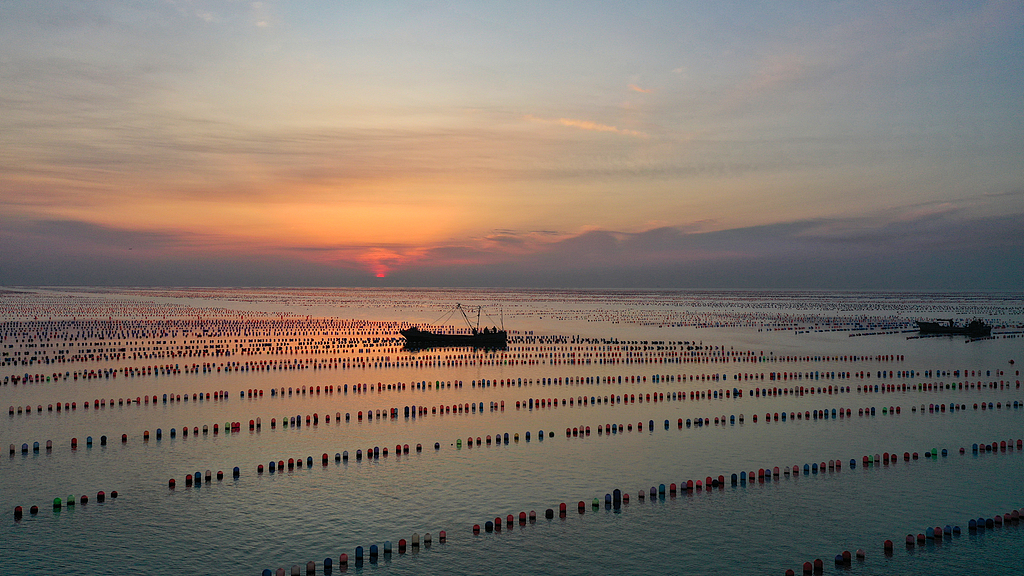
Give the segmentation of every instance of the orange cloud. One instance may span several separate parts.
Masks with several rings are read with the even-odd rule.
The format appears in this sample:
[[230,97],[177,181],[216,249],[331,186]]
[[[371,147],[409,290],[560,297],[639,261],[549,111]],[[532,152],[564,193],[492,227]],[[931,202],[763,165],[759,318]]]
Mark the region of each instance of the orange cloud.
[[526,119],[531,121],[558,124],[563,126],[576,128],[589,131],[606,132],[641,138],[648,138],[647,134],[643,132],[597,123],[592,121],[566,118],[560,118],[556,120],[542,119],[527,114]]
[[650,89],[645,89],[638,86],[634,84],[629,84],[628,87],[632,90],[641,93],[650,93],[654,91]]
[[377,247],[369,249],[357,257],[357,261],[364,267],[372,272],[376,277],[381,278],[386,277],[389,272],[396,267],[409,263],[412,259],[407,256],[386,248]]

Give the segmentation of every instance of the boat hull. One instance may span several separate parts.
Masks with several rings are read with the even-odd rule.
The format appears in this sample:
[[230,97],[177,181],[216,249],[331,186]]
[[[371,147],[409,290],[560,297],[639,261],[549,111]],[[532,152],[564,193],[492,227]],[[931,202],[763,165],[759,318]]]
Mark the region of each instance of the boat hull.
[[507,344],[507,333],[503,331],[480,333],[466,335],[452,334],[439,334],[415,328],[405,329],[399,332],[406,340],[406,348],[448,347],[504,348]]
[[958,326],[951,323],[918,321],[917,324],[921,334],[954,335],[964,335],[974,337],[983,337],[991,335],[991,327],[980,322],[972,322],[966,326]]

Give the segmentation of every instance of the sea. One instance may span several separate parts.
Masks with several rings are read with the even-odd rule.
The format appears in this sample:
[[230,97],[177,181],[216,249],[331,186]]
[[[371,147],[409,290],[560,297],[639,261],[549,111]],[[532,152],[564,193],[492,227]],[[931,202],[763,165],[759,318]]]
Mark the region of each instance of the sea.
[[[1024,505],[1024,399],[1018,362],[1024,361],[1024,293],[624,290],[0,287],[0,528],[0,573],[72,575],[313,574],[650,575],[823,573],[886,574],[1019,574],[1024,566],[1024,528],[1016,519]],[[495,327],[508,332],[507,349],[406,349],[398,330],[412,326],[454,332]],[[914,321],[980,319],[994,328],[990,337],[923,336]]]

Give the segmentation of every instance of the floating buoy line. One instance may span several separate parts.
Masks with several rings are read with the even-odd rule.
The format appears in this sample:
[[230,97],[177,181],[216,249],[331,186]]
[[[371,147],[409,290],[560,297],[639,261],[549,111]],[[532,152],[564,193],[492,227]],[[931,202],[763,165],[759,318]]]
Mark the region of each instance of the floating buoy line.
[[[896,416],[902,413],[902,406],[874,407],[845,407],[773,412],[766,412],[761,420],[756,412],[750,416],[751,424],[808,420],[812,421],[851,418],[855,410],[858,417],[882,415]],[[737,415],[676,419],[677,429],[710,426],[746,424],[746,416],[742,413]],[[969,409],[969,405],[958,403],[930,403],[911,406],[909,411],[935,414],[958,413]],[[304,426],[319,427],[319,413],[290,416],[281,418],[281,431]],[[484,413],[484,402],[471,404],[431,407],[430,414],[459,414]],[[633,423],[621,423],[596,424],[596,435],[633,432]],[[530,399],[524,403],[518,400],[516,410],[538,410],[559,404],[558,399]],[[426,416],[428,408],[414,405],[404,407],[401,413],[408,420]],[[566,428],[566,437],[587,437],[591,435],[591,425],[580,425]],[[598,397],[590,397],[589,405],[584,397],[561,399],[561,405],[586,406],[599,404]],[[1003,409],[1003,401],[973,403],[973,411],[997,411]],[[225,422],[223,429],[224,434],[240,434],[243,428],[242,421]],[[398,419],[400,412],[398,408],[377,410],[377,419]],[[603,400],[610,406],[636,403],[635,395]],[[207,424],[191,427],[191,435],[196,438],[209,436],[211,428]],[[249,419],[248,426],[250,432],[262,433],[262,418]],[[335,412],[334,425],[352,421],[351,413]],[[1005,408],[1015,410],[1024,408],[1024,401],[1005,401]],[[491,401],[488,408],[492,412],[504,412],[504,402]],[[508,444],[510,435],[506,432],[495,435],[495,442]],[[31,454],[39,454],[43,448],[38,440],[31,445]],[[72,452],[79,449],[79,438],[74,436],[69,442]],[[190,426],[181,426],[182,441],[189,439]],[[26,457],[30,452],[29,443],[22,443],[20,453]],[[46,440],[44,453],[52,454],[53,440]],[[669,400],[683,401],[686,395],[670,393]],[[147,430],[142,433],[142,441],[148,443],[154,436]],[[13,442],[9,447],[9,453],[12,458],[20,451]],[[163,428],[156,428],[155,439],[159,443],[163,438]],[[98,442],[100,446],[108,446],[108,436],[100,435]],[[85,438],[85,447],[90,450],[94,444],[93,436]],[[270,418],[270,431],[277,431],[277,418]],[[212,427],[213,436],[219,435],[222,429],[216,422]],[[129,434],[120,434],[120,444],[129,443]],[[650,419],[647,424],[648,432],[654,432],[655,420]],[[177,429],[171,427],[168,434],[171,439],[177,439]],[[644,422],[636,422],[636,432],[643,432]],[[324,425],[331,424],[331,415],[324,414]],[[648,395],[648,402],[654,402],[653,398],[661,398],[662,394]],[[484,441],[482,436],[476,436],[475,443],[478,447]],[[367,411],[366,417],[369,422],[374,419],[373,411]],[[356,423],[363,421],[363,411],[358,411]],[[466,448],[472,448],[474,438],[468,437]],[[670,429],[670,419],[664,419],[664,430]],[[452,443],[455,447],[462,448],[462,438]],[[531,439],[531,432],[526,430],[524,437],[528,443]],[[807,393],[797,388],[793,395],[801,396]],[[520,436],[517,431],[512,437],[515,442],[519,442]],[[545,431],[539,430],[537,438],[543,440]],[[486,434],[486,444],[491,445],[491,436]],[[549,431],[548,435],[553,436],[555,431]],[[385,446],[384,457],[388,453]]]
[[[841,460],[830,460],[819,463],[805,463],[801,469],[800,465],[761,468],[756,471],[732,473],[728,480],[722,475],[706,476],[704,480],[685,480],[678,483],[662,484],[637,491],[637,501],[651,500],[652,502],[678,496],[694,497],[700,493],[724,492],[727,485],[734,489],[754,483],[761,484],[779,482],[781,478],[793,478],[841,473],[845,463]],[[589,506],[596,513],[600,509],[620,511],[630,503],[630,494],[617,488],[601,497],[593,497],[588,507],[587,500],[579,500],[575,509],[579,515],[585,515]],[[916,536],[908,534],[905,541],[908,550],[961,535],[960,525],[947,525],[943,527],[926,528],[924,532]],[[1017,526],[1024,512],[1023,508],[988,518],[969,519],[966,524],[971,533],[1007,526]],[[516,523],[516,515],[508,514],[471,526],[473,536],[480,536],[481,532],[499,534],[503,530],[512,531]],[[1020,453],[1024,450],[1024,439],[972,444],[972,454],[1015,452]],[[896,452],[862,456],[860,461],[863,468],[886,468],[897,465],[900,458]],[[552,520],[556,515],[563,520],[567,518],[570,507],[565,501],[543,512],[545,519]],[[825,564],[820,558],[802,565],[803,574],[822,573]],[[534,509],[528,513],[522,510],[518,515],[518,525],[536,524],[538,514]],[[933,448],[922,452],[925,459],[947,458],[949,450]],[[853,555],[848,551],[844,551],[834,557],[835,564],[841,567],[850,565]],[[903,452],[903,462],[917,461],[920,457],[917,452]],[[885,540],[883,544],[884,555],[891,556],[893,549],[892,540]],[[864,549],[858,549],[855,555],[862,562],[866,556]],[[850,458],[849,469],[858,468],[858,459]],[[792,576],[796,573],[791,569],[785,571],[786,576]],[[959,453],[963,456],[967,451],[961,446]]]
[[[390,560],[395,551],[395,547],[392,541],[386,540],[380,545],[372,544],[367,547],[357,545],[351,558],[351,563],[356,569],[361,568],[366,561],[371,565],[376,565],[381,556],[386,560]],[[414,532],[409,540],[402,538],[397,541],[397,553],[401,556],[408,552],[415,554],[421,550],[421,539],[418,532]],[[283,568],[279,568],[275,571],[267,568],[262,571],[263,576],[302,575],[303,566],[293,564],[289,573]],[[350,558],[348,553],[341,553],[338,558],[338,567],[341,572],[347,571],[350,564]],[[333,557],[327,557],[321,564],[324,574],[329,575],[333,573],[334,563]],[[304,567],[306,575],[315,575],[317,563],[309,560]],[[430,533],[425,533],[422,538],[422,549],[430,549],[432,544],[432,538]],[[444,545],[447,541],[447,533],[444,529],[438,532],[438,543]]]
[[[962,527],[958,524],[947,524],[943,526],[927,527],[923,532],[916,534],[907,534],[904,540],[907,551],[921,550],[958,539],[962,533]],[[968,531],[972,534],[982,533],[986,530],[1014,527],[1019,525],[1021,516],[1024,515],[1024,507],[989,517],[970,518],[967,522]],[[801,568],[803,574],[818,574],[823,573],[824,563],[820,558],[813,561],[804,562]],[[844,551],[834,557],[835,566],[848,567],[852,562],[852,557],[849,551]],[[892,557],[895,547],[892,540],[886,539],[882,544],[882,552],[885,557]],[[863,562],[866,558],[866,552],[862,549],[858,549],[856,553],[859,562]],[[788,569],[783,573],[787,576],[795,576],[796,572],[792,569]]]
[[[918,391],[1020,389],[1020,381],[1001,380],[997,381],[923,382],[915,384],[882,384],[856,386],[857,393],[879,393]],[[767,396],[848,393],[852,390],[851,386],[828,386],[759,387],[749,390],[748,395],[756,397]],[[639,383],[647,382],[647,376],[635,376],[578,377],[554,378],[538,378],[536,386]],[[377,393],[421,390],[462,389],[466,386],[462,380],[448,381],[376,383]],[[189,393],[182,394],[168,393],[117,399],[116,407],[177,404],[189,402]],[[670,400],[740,398],[745,394],[740,387],[668,392]],[[338,385],[287,387],[287,397],[332,396],[336,394],[349,394],[349,384]],[[533,379],[511,379],[471,381],[470,388],[510,387],[517,388],[535,386]],[[227,401],[231,393],[224,390],[210,392],[192,392],[191,397],[192,402]],[[46,405],[45,414],[67,414],[78,410],[77,402],[66,402]],[[686,381],[686,375],[669,375],[653,374],[650,381],[655,384]],[[32,416],[33,406],[10,405],[8,411],[9,416]],[[262,399],[266,393],[261,389],[239,390],[240,399]],[[769,380],[803,379],[802,373],[769,373]],[[374,388],[370,383],[352,384],[352,394],[362,394],[372,392]],[[636,399],[637,394],[622,395],[603,395],[603,403],[620,401],[624,398]],[[91,402],[92,410],[105,410],[108,404],[107,398],[94,398]],[[700,381],[718,381],[719,374],[689,375],[694,381],[699,377]],[[646,393],[647,401],[665,400],[666,392]],[[269,396],[285,398],[286,388],[271,388]],[[588,396],[577,396],[576,403],[585,406]],[[590,404],[602,401],[602,396],[589,396]],[[43,404],[35,406],[35,415],[44,414]],[[735,374],[733,379],[744,380],[751,374]],[[90,403],[87,399],[82,405],[83,411],[89,411]],[[532,405],[534,398],[516,402]],[[808,372],[808,379],[817,379],[819,375]],[[111,398],[108,403],[112,409],[115,405],[115,399]],[[727,374],[721,374],[722,382],[728,379]],[[639,396],[641,403],[645,397],[642,392]],[[432,413],[436,413],[438,407],[431,407]],[[569,406],[573,405],[573,398],[569,397]],[[552,401],[548,397],[546,406]]]
[[[423,452],[423,443],[413,445],[407,444],[396,444],[393,454],[387,445],[355,449],[353,453],[348,450],[337,452],[331,457],[328,452],[323,452],[318,459],[313,456],[270,459],[266,466],[258,464],[255,471],[258,476],[313,469],[315,462],[320,462],[320,469],[327,469],[332,461],[337,466],[346,466],[353,460],[357,463],[387,459],[392,454],[398,459],[413,453],[419,454]],[[506,432],[492,435],[470,436],[465,439],[458,438],[448,445],[457,450],[484,447],[518,444],[523,440],[529,444],[534,437],[539,443],[556,436],[555,431],[539,429],[535,437],[528,430],[521,436],[519,432],[511,433]],[[594,430],[597,437],[629,433],[634,431],[634,424],[605,424],[594,427],[588,426],[566,427],[564,437],[580,439],[591,438]],[[1021,450],[1024,446],[1019,438],[1015,443],[1011,440],[996,441],[990,444],[974,444],[971,451],[975,454],[994,451]],[[678,430],[711,426],[712,420],[700,418],[694,420],[678,418],[675,423]],[[886,453],[864,456],[864,466],[876,463],[895,464],[897,456]],[[828,420],[829,410],[816,410],[790,414],[801,414],[800,418],[819,420]],[[713,418],[714,426],[736,426],[737,420],[734,415],[727,420],[725,416]],[[768,413],[764,422],[787,422],[786,413]],[[636,432],[643,432],[646,425],[648,432],[654,432],[656,424],[652,418],[646,424],[642,421],[636,423]],[[858,417],[870,417],[876,415],[874,407],[858,409]],[[191,486],[199,476],[198,472],[185,478],[185,487]],[[905,461],[918,460],[919,454],[906,452],[903,456]],[[941,414],[937,404],[928,407],[928,413]],[[896,415],[902,411],[883,408],[882,414]],[[813,463],[804,466],[807,470],[816,472],[819,464]],[[433,442],[433,452],[439,452],[443,446],[440,442]],[[838,459],[827,463],[829,470],[841,464]],[[671,421],[666,418],[663,422],[664,431],[671,428]],[[178,482],[172,478],[168,483],[169,489],[174,489]],[[938,456],[938,452],[925,453],[925,458]],[[237,479],[241,471],[236,466],[234,475]],[[781,470],[776,467],[773,474],[777,477]],[[1024,404],[1016,402],[1016,407],[1024,409]],[[737,478],[745,479],[747,473],[743,472]],[[825,470],[826,462],[820,462],[821,469]],[[206,470],[206,475],[209,482],[210,471]],[[925,414],[925,408],[922,404],[921,413]],[[750,471],[750,478],[754,478],[754,472]],[[787,419],[792,422],[795,418],[791,416]],[[741,414],[739,422],[744,422]],[[784,473],[788,475],[790,471],[786,469]],[[856,463],[851,460],[851,467]],[[912,411],[917,412],[916,405]],[[798,473],[794,466],[793,472]],[[946,456],[944,449],[942,456]]]
[[[76,503],[76,497],[72,494],[67,496],[66,501],[59,497],[54,498],[51,506],[55,516],[59,516],[62,509],[66,507],[69,511],[75,509]],[[17,522],[23,519],[24,511],[23,507],[19,505],[14,507],[14,520]],[[106,491],[98,491],[95,497],[97,503],[105,503],[107,496]],[[78,504],[84,507],[89,503],[89,496],[82,494],[78,500]],[[33,517],[37,516],[39,512],[39,508],[36,504],[29,507],[29,514]],[[118,498],[118,492],[114,489],[109,495],[112,500]]]

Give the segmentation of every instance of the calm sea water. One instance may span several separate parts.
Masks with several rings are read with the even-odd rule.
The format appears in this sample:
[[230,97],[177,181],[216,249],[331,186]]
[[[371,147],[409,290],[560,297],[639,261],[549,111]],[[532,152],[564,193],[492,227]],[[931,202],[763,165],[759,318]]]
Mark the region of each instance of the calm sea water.
[[[44,406],[43,413],[1,415],[0,446],[16,445],[16,454],[0,456],[1,572],[15,574],[254,574],[313,561],[349,554],[349,571],[404,574],[737,574],[778,574],[820,557],[827,573],[851,571],[864,574],[1018,573],[1024,559],[1024,525],[968,533],[967,520],[1024,508],[1024,453],[1014,445],[1024,434],[1019,369],[1024,302],[1022,294],[938,294],[436,290],[312,290],[26,289],[0,293],[6,358],[26,351],[28,327],[91,318],[146,320],[156,327],[176,319],[208,323],[207,336],[146,333],[120,335],[114,348],[153,348],[153,342],[235,340],[212,329],[219,322],[295,321],[293,337],[309,337],[317,317],[365,321],[359,347],[316,355],[313,350],[255,356],[108,359],[58,364],[3,365],[1,376],[143,366],[357,357],[372,359],[367,367],[237,372],[218,371],[0,385],[0,406]],[[472,364],[447,365],[466,351],[403,352],[385,340],[388,322],[442,322],[452,302],[486,304],[517,340],[506,354],[479,354]],[[981,318],[997,326],[997,338],[972,342],[954,338],[910,338],[913,318]],[[841,460],[841,469],[731,486],[731,473]],[[650,363],[658,351],[624,350],[664,344],[685,350],[685,341],[726,362]],[[722,475],[728,480],[722,489],[649,498],[650,487]],[[472,525],[534,509],[537,522],[473,536]],[[961,525],[964,534],[907,550],[902,538],[944,525]],[[765,413],[829,410],[849,407],[851,417],[765,421]],[[404,417],[403,407],[449,405],[475,403],[471,413]],[[367,392],[269,395],[269,389],[357,385],[368,384]],[[666,401],[578,405],[581,397],[666,394]],[[187,393],[189,401],[109,406],[110,398]],[[354,550],[392,540],[396,552],[356,568]],[[827,393],[760,397],[749,393],[756,388],[816,386]],[[270,429],[270,419],[318,413],[318,425]],[[433,546],[398,554],[398,539],[431,533]],[[291,458],[304,461],[300,469],[258,475],[257,466]],[[226,479],[185,488],[185,474],[223,470]],[[529,399],[574,399],[573,406],[516,409]],[[834,555],[860,548],[868,555],[845,569],[834,566]],[[887,452],[901,455],[894,464],[863,467],[861,457]],[[1012,451],[973,454],[971,444],[1011,441]],[[743,389],[743,397],[690,399],[690,392]],[[605,509],[604,496],[618,488],[632,497],[621,509]],[[89,494],[90,503],[53,511],[52,500]],[[520,440],[467,447],[466,439],[507,434]],[[357,420],[356,413],[396,407],[400,417]],[[801,380],[753,380],[743,375],[800,372]],[[904,461],[901,454],[947,448],[948,456]],[[355,461],[355,451],[388,446],[389,456]],[[54,450],[22,455],[20,446],[53,439]],[[374,358],[410,359],[418,365],[373,367]],[[677,420],[717,417],[722,423],[679,428]],[[242,421],[241,432],[213,435],[212,426]],[[223,391],[227,399],[192,401],[191,393]],[[597,426],[631,424],[631,431],[597,435]],[[901,392],[857,392],[867,385],[899,385]],[[77,401],[75,412],[48,412],[46,405]],[[965,410],[928,411],[928,404],[965,404]],[[98,490],[118,490],[119,498],[96,503]],[[565,428],[588,427],[590,436],[566,437]],[[180,429],[206,426],[210,433],[183,437]],[[598,361],[614,347],[622,354],[614,364]],[[109,402],[100,410],[81,406],[99,397]],[[885,538],[897,543],[891,557],[881,551]],[[1003,404],[998,410],[974,409],[982,401]],[[248,389],[266,390],[263,397],[239,398]],[[410,444],[410,454],[395,455],[395,444]],[[851,392],[827,394],[828,387],[851,386]],[[144,429],[165,435],[143,442]],[[258,417],[263,426],[251,432],[246,423]],[[86,337],[56,350],[84,347]],[[335,462],[334,454],[348,450],[348,462]],[[932,391],[901,390],[924,382]],[[26,511],[17,522],[11,511],[20,504]],[[853,378],[830,378],[832,372],[851,372]],[[556,512],[562,502],[569,504],[564,520]]]

